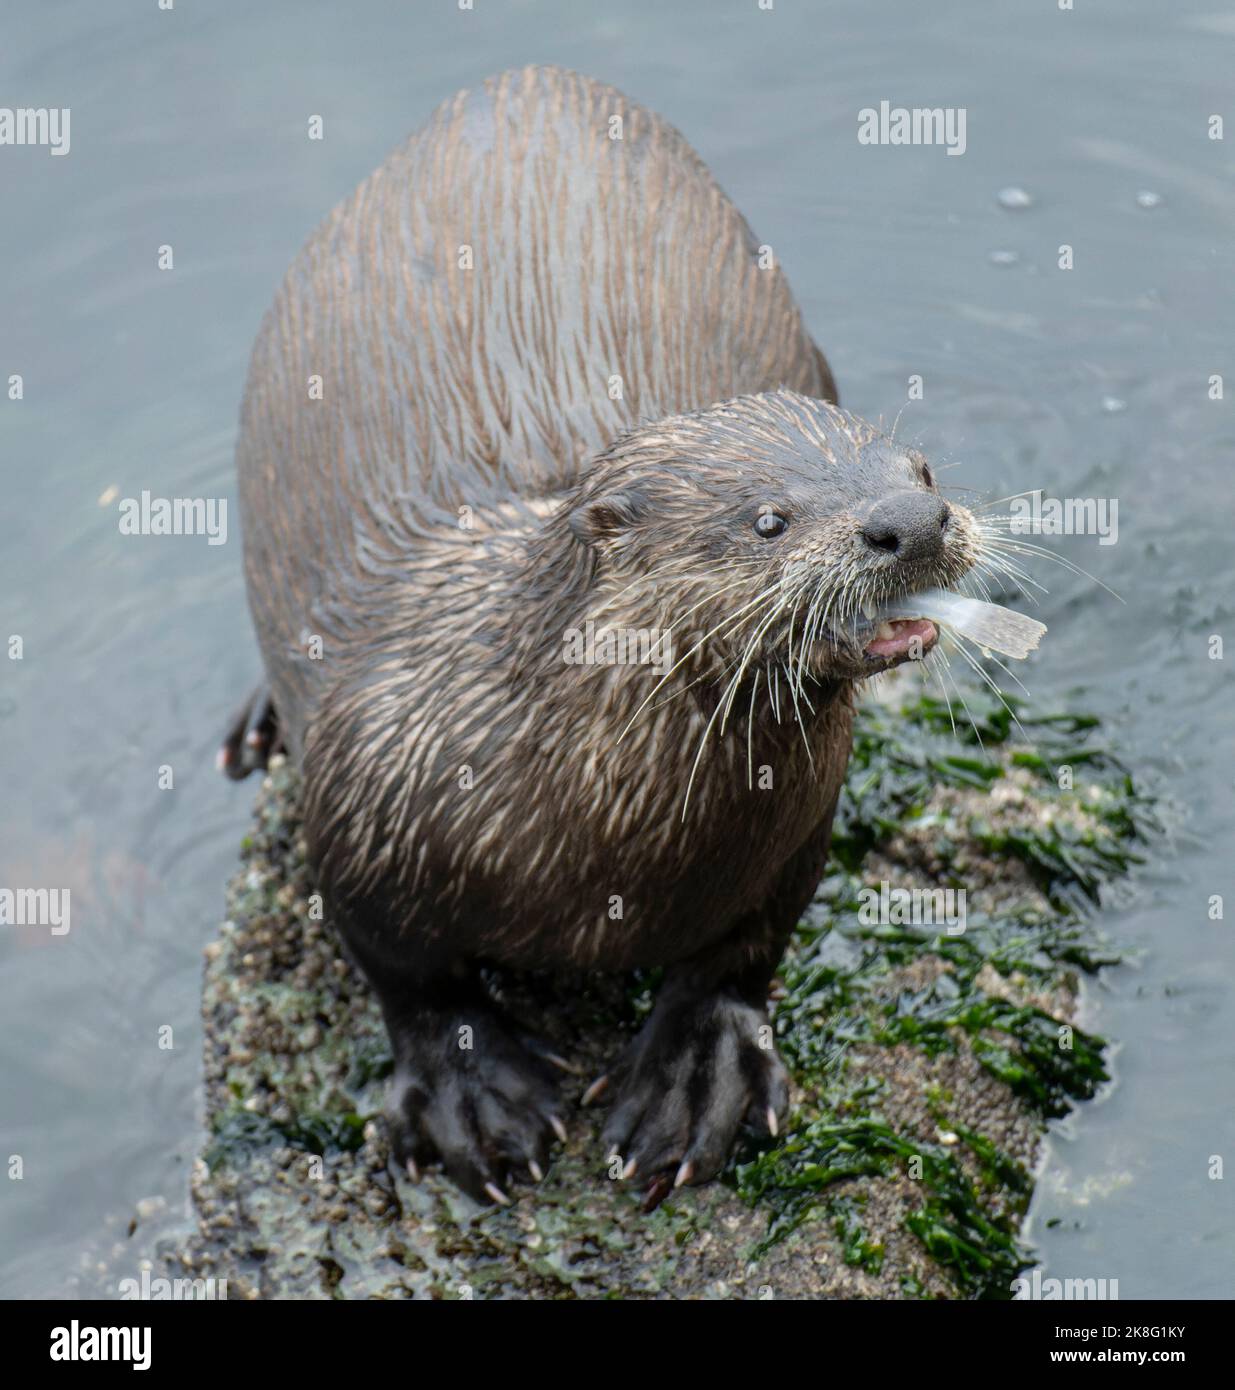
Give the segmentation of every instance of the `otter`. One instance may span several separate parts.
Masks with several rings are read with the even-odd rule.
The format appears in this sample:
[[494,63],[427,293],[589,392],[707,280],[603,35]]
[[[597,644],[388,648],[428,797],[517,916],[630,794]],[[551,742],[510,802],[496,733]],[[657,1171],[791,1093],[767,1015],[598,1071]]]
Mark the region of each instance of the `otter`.
[[[608,1101],[605,1147],[655,1200],[720,1172],[743,1124],[774,1135],[787,1114],[787,1079],[768,1024],[768,989],[785,946],[824,873],[859,683],[933,647],[939,632],[929,620],[874,621],[879,602],[959,580],[975,563],[980,537],[971,514],[940,496],[925,458],[838,406],[834,381],[778,267],[679,132],[611,87],[568,71],[534,66],[457,94],[332,213],[298,255],[261,327],[248,373],[237,452],[247,591],[268,681],[231,728],[220,758],[239,777],[281,746],[301,766],[309,859],[342,942],[379,997],[395,1058],[388,1117],[393,1158],[413,1176],[434,1161],[477,1200],[506,1202],[511,1181],[540,1180],[564,1128],[552,1053],[502,1014],[482,983],[482,968],[624,970],[665,967],[648,1021],[585,1099]],[[655,633],[647,660],[571,659],[570,637],[584,631]]]

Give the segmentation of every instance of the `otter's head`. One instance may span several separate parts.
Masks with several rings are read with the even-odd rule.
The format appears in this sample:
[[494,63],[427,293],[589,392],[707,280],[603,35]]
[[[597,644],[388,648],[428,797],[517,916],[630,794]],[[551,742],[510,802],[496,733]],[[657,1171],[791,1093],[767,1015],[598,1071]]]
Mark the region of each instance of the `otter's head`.
[[939,636],[929,620],[881,623],[867,616],[883,601],[959,581],[977,560],[980,543],[973,515],[940,495],[925,459],[853,415],[816,399],[781,391],[735,399],[708,409],[642,426],[617,440],[591,467],[564,519],[575,539],[593,554],[593,592],[605,600],[605,621],[639,627],[669,627],[677,656],[689,654],[692,669],[725,674],[775,666],[822,681],[861,679],[928,652]]

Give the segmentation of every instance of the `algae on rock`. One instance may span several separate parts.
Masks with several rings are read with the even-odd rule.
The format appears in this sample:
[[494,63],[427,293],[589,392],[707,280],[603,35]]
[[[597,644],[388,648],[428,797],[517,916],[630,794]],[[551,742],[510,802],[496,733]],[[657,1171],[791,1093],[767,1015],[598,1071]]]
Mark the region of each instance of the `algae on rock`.
[[[646,1217],[638,1194],[607,1178],[598,1136],[600,1116],[571,1106],[570,1139],[540,1186],[517,1189],[510,1210],[480,1210],[434,1173],[417,1185],[390,1172],[381,1111],[391,1060],[378,1006],[318,918],[297,819],[297,775],[279,759],[264,780],[219,940],[208,946],[204,1001],[207,1140],[192,1181],[197,1231],[164,1256],[174,1272],[227,1277],[232,1297],[1003,1297],[1033,1257],[1018,1238],[1044,1125],[1106,1081],[1102,1042],[1076,1025],[1077,975],[1110,962],[1089,915],[1105,883],[1128,869],[1151,815],[1123,768],[1095,744],[1096,721],[1072,716],[1036,717],[967,690],[962,719],[930,697],[863,705],[834,836],[834,869],[795,938],[777,979],[774,1027],[795,1083],[791,1121],[771,1146],[747,1141],[720,1182],[678,1191]],[[500,975],[490,982],[508,1008],[540,1031],[580,1069],[566,1096],[574,1101],[648,1005],[650,979]],[[869,906],[878,886],[965,891],[964,930],[904,921]]]

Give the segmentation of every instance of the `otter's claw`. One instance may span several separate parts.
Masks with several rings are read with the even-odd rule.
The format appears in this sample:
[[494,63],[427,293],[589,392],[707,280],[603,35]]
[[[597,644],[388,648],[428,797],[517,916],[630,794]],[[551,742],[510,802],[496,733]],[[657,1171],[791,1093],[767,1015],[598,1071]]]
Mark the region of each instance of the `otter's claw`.
[[655,1210],[669,1193],[672,1189],[670,1180],[667,1174],[660,1174],[649,1183],[642,1206],[642,1211],[646,1214]]
[[581,1107],[587,1107],[594,1103],[604,1092],[608,1087],[610,1078],[606,1073],[593,1081],[583,1094],[580,1101]]
[[[567,1133],[555,1111],[559,1100],[546,1063],[525,1049],[496,1013],[479,1004],[452,1013],[421,1007],[408,1013],[397,1033],[396,1070],[387,1117],[394,1159],[415,1181],[425,1163],[440,1162],[452,1179],[475,1200],[511,1205],[507,1189],[509,1177],[543,1179],[554,1135],[564,1140]],[[459,1047],[459,1036],[468,1036],[470,1046]]]
[[654,1012],[615,1070],[613,1108],[604,1130],[605,1152],[623,1155],[622,1180],[641,1174],[649,1180],[644,1209],[651,1210],[675,1188],[715,1178],[727,1159],[740,1126],[749,1115],[758,1117],[775,1136],[788,1105],[788,1077],[774,1050],[760,1045],[768,1023],[762,1010],[730,997],[717,995],[691,1001],[669,1000]]

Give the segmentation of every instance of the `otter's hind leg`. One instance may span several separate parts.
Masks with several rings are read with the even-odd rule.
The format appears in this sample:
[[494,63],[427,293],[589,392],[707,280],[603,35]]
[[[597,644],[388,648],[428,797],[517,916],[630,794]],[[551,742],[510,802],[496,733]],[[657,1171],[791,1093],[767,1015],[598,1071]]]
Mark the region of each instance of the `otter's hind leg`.
[[273,752],[283,751],[277,717],[267,685],[263,683],[254,690],[233,717],[216,758],[216,767],[232,780],[241,780],[257,769],[265,769]]

